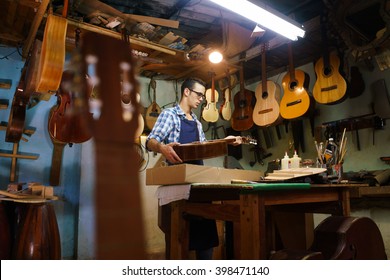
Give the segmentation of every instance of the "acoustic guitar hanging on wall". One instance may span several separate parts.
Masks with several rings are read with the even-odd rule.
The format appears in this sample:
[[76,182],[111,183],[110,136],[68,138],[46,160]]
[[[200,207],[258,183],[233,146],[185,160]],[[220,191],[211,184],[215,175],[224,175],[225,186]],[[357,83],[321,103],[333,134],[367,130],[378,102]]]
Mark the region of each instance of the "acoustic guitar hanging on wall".
[[61,78],[65,61],[65,55],[66,51],[65,47],[66,43],[67,21],[66,19],[67,11],[67,6],[68,0],[66,0],[65,3],[62,17],[56,16],[50,13],[47,18],[41,50],[39,66],[37,74],[37,82],[35,91],[41,93],[44,100],[48,100],[52,94],[57,91],[61,82]]
[[255,93],[256,99],[256,103],[253,112],[253,120],[256,125],[261,126],[268,126],[273,124],[277,122],[280,118],[280,111],[279,107],[280,97],[280,89],[279,85],[272,81],[268,80],[267,81],[266,63],[266,50],[267,46],[264,44],[262,47],[262,82],[256,88]]
[[308,84],[308,75],[304,71],[294,68],[293,59],[293,55],[292,46],[290,42],[288,46],[289,70],[282,80],[282,86],[284,90],[284,94],[281,100],[280,105],[280,110],[281,116],[285,119],[293,119],[301,117],[305,115],[309,111],[311,103],[310,97],[307,90]]
[[254,125],[253,118],[253,105],[252,105],[254,98],[254,93],[246,89],[245,88],[244,76],[243,63],[241,63],[240,72],[240,88],[239,92],[235,94],[234,99],[234,109],[232,114],[231,123],[233,129],[237,131],[245,131],[250,129]]
[[340,64],[340,60],[337,54],[334,52],[329,53],[327,45],[328,40],[327,36],[326,21],[326,16],[321,14],[321,27],[323,46],[324,48],[322,57],[318,59],[315,65],[315,71],[317,78],[313,88],[313,96],[315,100],[319,103],[324,104],[332,104],[343,101],[347,90],[347,85],[345,80],[339,71]]

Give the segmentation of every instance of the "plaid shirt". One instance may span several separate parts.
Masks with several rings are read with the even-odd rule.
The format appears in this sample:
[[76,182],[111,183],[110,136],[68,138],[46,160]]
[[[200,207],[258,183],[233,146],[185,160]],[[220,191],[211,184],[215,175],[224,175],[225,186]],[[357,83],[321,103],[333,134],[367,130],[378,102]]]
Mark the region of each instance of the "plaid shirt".
[[[169,108],[162,111],[157,120],[152,130],[148,136],[146,142],[146,147],[149,140],[153,138],[162,143],[167,144],[173,142],[179,142],[180,133],[181,125],[181,120],[186,118],[185,114],[182,110],[178,104],[175,107]],[[205,135],[203,131],[202,125],[193,112],[190,113],[192,117],[197,123],[199,133],[199,137],[201,142],[206,141]]]

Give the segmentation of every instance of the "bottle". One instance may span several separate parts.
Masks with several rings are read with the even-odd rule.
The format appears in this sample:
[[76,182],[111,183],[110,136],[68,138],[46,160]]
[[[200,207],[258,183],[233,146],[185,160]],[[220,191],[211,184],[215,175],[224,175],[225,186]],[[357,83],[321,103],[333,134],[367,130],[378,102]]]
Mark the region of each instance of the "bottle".
[[300,156],[299,158],[297,153],[295,149],[293,157],[291,159],[291,168],[300,168],[301,160]]
[[325,162],[328,166],[331,165],[335,164],[337,163],[338,151],[338,147],[333,138],[329,138],[329,140],[324,152]]
[[290,159],[287,153],[288,152],[285,152],[285,156],[284,157],[281,161],[281,169],[284,170],[289,169],[290,167]]

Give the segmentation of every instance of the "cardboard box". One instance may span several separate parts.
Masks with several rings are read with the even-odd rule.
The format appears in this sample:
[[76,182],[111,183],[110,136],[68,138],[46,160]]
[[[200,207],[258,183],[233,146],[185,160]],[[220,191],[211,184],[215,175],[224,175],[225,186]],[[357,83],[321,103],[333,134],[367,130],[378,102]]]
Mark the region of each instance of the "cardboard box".
[[263,172],[252,170],[232,169],[228,169],[217,167],[187,164],[175,165],[162,167],[150,168],[146,170],[146,185],[170,185],[194,183],[231,183],[232,180],[243,180],[254,181],[259,180]]

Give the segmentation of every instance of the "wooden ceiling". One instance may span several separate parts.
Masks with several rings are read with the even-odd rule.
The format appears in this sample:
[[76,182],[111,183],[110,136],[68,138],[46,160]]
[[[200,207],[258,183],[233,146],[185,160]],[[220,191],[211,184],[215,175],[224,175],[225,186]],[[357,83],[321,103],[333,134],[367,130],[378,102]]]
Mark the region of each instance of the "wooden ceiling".
[[[245,81],[250,82],[259,81],[261,77],[261,52],[266,45],[267,60],[266,75],[272,76],[287,70],[289,62],[287,47],[288,40],[268,30],[256,37],[251,36],[255,25],[242,17],[226,10],[207,0],[121,0],[70,0],[66,15],[68,21],[67,46],[70,50],[75,44],[75,31],[78,27],[82,32],[93,31],[120,38],[123,27],[130,36],[133,52],[138,58],[140,76],[179,80],[189,76],[198,76],[208,81],[212,72],[217,73],[217,79],[223,77],[227,71],[235,72],[243,65]],[[294,67],[317,61],[323,53],[324,40],[321,35],[320,17],[322,12],[327,11],[327,46],[353,57],[356,61],[367,59],[389,46],[389,16],[390,5],[388,0],[276,0],[262,2],[288,16],[293,17],[295,21],[303,25],[306,32],[305,38],[292,42]],[[19,47],[25,57],[35,38],[42,39],[47,14],[50,9],[59,16],[63,16],[64,1],[34,0],[0,0],[0,44]],[[223,64],[211,65],[206,59],[209,51],[216,47],[225,53]],[[109,27],[116,22],[120,24],[115,27]],[[378,36],[377,31],[383,31]]]

